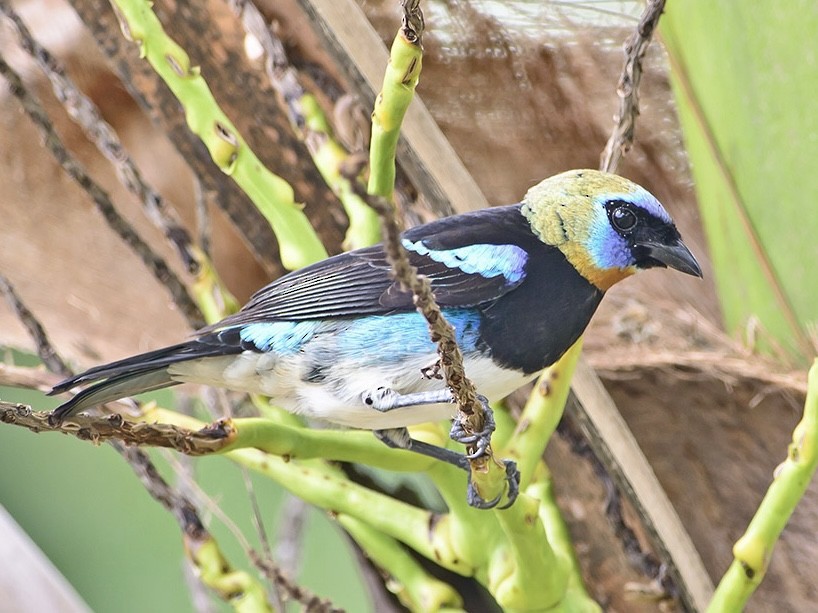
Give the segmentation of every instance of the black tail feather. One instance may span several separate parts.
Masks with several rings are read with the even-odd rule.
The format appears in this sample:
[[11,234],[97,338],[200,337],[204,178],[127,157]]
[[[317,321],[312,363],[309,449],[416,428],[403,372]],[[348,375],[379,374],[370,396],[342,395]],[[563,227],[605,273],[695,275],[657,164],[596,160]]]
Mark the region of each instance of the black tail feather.
[[152,391],[177,384],[168,374],[168,367],[176,363],[199,359],[240,353],[246,348],[236,329],[229,329],[205,335],[196,339],[92,368],[55,385],[49,394],[53,395],[68,391],[76,386],[87,383],[96,383],[78,393],[75,397],[58,407],[52,414],[52,421],[58,423],[70,415],[86,408],[147,391]]
[[95,384],[83,390],[71,399],[61,405],[53,411],[50,417],[50,423],[60,423],[66,418],[84,409],[102,404],[140,393],[157,390],[179,384],[179,382],[172,380],[165,369],[122,374]]

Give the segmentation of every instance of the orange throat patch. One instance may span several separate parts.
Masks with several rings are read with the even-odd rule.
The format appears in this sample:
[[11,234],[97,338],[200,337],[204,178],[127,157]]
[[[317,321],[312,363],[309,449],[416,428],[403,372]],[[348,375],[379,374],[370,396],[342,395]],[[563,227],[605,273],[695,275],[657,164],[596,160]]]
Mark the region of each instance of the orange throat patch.
[[617,283],[634,274],[636,271],[635,267],[622,268],[618,267],[605,269],[600,268],[595,265],[589,253],[584,249],[573,243],[564,243],[558,246],[567,259],[582,276],[602,291],[606,291]]

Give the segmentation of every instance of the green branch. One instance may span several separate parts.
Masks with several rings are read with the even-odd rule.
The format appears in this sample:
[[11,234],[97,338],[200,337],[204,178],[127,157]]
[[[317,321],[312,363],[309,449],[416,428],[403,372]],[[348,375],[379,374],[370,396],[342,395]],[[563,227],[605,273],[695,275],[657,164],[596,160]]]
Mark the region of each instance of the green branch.
[[192,66],[187,53],[167,35],[147,0],[111,0],[125,37],[139,44],[141,56],[147,59],[183,106],[188,126],[204,143],[217,166],[244,190],[270,224],[279,242],[282,264],[289,269],[296,269],[325,258],[327,252],[294,198],[293,189],[285,180],[266,169],[218,105],[198,67]]
[[395,38],[390,53],[390,60],[385,72],[382,89],[376,100],[372,116],[372,131],[370,147],[370,176],[368,186],[368,192],[391,201],[393,195],[395,180],[395,155],[402,122],[409,104],[414,96],[415,89],[418,83],[422,62],[422,48],[418,40],[410,42],[401,30]]
[[554,364],[542,373],[524,408],[511,441],[503,451],[504,456],[516,460],[521,474],[521,488],[525,489],[530,482],[536,465],[541,461],[545,448],[563,413],[569,392],[572,376],[582,350],[582,336],[578,341]]
[[347,214],[349,225],[344,241],[343,247],[348,250],[372,245],[380,241],[380,224],[378,216],[357,194],[349,183],[357,178],[350,179],[344,176],[342,169],[350,160],[349,154],[333,136],[331,128],[317,101],[312,95],[304,94],[299,100],[306,122],[303,136],[317,169],[329,187],[339,198]]
[[588,594],[583,583],[581,567],[572,543],[570,532],[557,504],[552,482],[544,463],[540,463],[540,471],[544,474],[539,474],[534,477],[534,483],[526,489],[526,494],[539,500],[539,515],[546,532],[546,539],[552,548],[561,566],[567,573],[567,589],[564,599],[564,603],[568,611],[596,612],[601,611],[600,607]]
[[818,359],[816,359],[808,374],[808,388],[803,417],[793,432],[793,442],[789,445],[787,458],[776,470],[774,479],[745,533],[733,547],[734,560],[719,584],[708,608],[709,612],[740,611],[764,577],[775,545],[788,520],[807,488],[818,466]]
[[[390,469],[419,471],[446,466],[408,451],[390,449],[375,439],[368,431],[322,431],[293,427],[264,418],[239,418],[220,423],[219,430],[225,432],[228,439],[213,450],[272,479],[308,502],[335,513],[345,513],[404,543],[440,565],[460,574],[470,575],[474,573],[475,561],[463,555],[447,517],[431,522],[431,513],[370,490],[347,479],[342,472],[324,461],[328,459],[357,462]],[[142,419],[203,432],[204,423],[194,418],[171,411],[154,408],[147,410]],[[462,498],[462,485],[466,480],[461,478],[460,493]]]
[[[306,428],[296,423],[288,423],[268,416],[261,418],[237,418],[229,420],[229,439],[216,451],[223,453],[239,449],[254,448],[290,460],[309,460],[322,459],[332,461],[360,463],[387,470],[406,472],[422,472],[428,470],[437,461],[406,450],[392,449],[380,442],[368,431],[321,430]],[[164,409],[155,408],[144,411],[142,419],[189,429],[198,432],[207,425],[192,417]],[[280,416],[286,419],[287,413]]]
[[450,585],[431,576],[422,567],[396,540],[371,528],[367,523],[345,514],[341,514],[336,517],[338,522],[362,548],[373,562],[390,575],[390,580],[386,582],[387,588],[395,594],[404,606],[414,611],[437,611],[443,608],[461,608],[463,604],[459,595]]
[[237,449],[224,454],[229,458],[279,483],[306,501],[333,513],[348,515],[401,542],[443,567],[462,575],[471,575],[475,571],[468,562],[457,557],[452,550],[448,538],[447,530],[439,528],[443,521],[435,523],[431,512],[417,508],[383,494],[378,493],[350,481],[337,470],[320,461],[305,461],[296,463],[253,449]]
[[202,583],[213,590],[226,602],[231,604],[234,610],[240,613],[264,613],[273,611],[267,601],[264,587],[251,575],[244,571],[233,570],[219,549],[218,545],[211,536],[204,540],[196,541],[187,538],[186,543],[189,557],[197,569],[199,578]]
[[542,610],[554,609],[563,601],[568,582],[567,568],[555,554],[548,542],[543,524],[539,519],[539,500],[522,493],[509,509],[495,513],[508,540],[494,551],[489,566],[489,589],[505,609],[524,611],[535,607]]

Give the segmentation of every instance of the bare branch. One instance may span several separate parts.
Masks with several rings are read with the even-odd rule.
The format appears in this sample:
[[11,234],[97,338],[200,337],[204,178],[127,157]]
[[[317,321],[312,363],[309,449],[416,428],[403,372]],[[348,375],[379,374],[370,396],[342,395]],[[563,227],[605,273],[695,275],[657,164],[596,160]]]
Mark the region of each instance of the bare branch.
[[93,201],[111,229],[136,253],[158,281],[167,289],[176,305],[194,328],[202,327],[205,322],[199,309],[189,294],[185,286],[164,260],[142,239],[128,222],[116,210],[109,196],[87,173],[82,166],[68,151],[57,134],[46,112],[39,101],[24,85],[21,78],[7,63],[4,58],[0,57],[0,74],[7,79],[11,92],[20,102],[24,110],[43,135],[46,146],[68,175],[72,177],[86,192]]
[[633,34],[625,46],[625,63],[617,87],[617,93],[620,99],[620,106],[613,131],[601,156],[600,169],[607,172],[615,172],[622,157],[628,152],[634,141],[635,123],[639,113],[639,90],[642,74],[642,62],[667,0],[648,0],[646,7]]
[[102,417],[92,417],[83,413],[72,417],[71,421],[56,426],[49,423],[50,411],[33,411],[27,406],[0,401],[0,422],[24,427],[36,433],[45,432],[60,432],[97,443],[113,440],[118,440],[130,445],[138,445],[171,448],[187,455],[204,455],[218,452],[228,445],[235,430],[229,421],[216,422],[198,431],[191,431],[170,424],[152,424],[127,421],[119,414]]
[[34,341],[38,355],[49,370],[64,377],[72,376],[71,370],[54,349],[49,340],[44,328],[29,309],[25,306],[12,285],[4,276],[0,275],[0,292],[4,294],[8,302]]
[[191,239],[186,229],[182,226],[173,209],[168,207],[160,194],[145,182],[137,166],[128,154],[112,126],[104,120],[95,104],[83,94],[66,73],[65,69],[51,53],[36,41],[20,17],[8,3],[0,2],[0,10],[7,18],[17,32],[21,48],[31,56],[50,81],[56,97],[63,105],[71,118],[81,127],[88,138],[113,165],[122,184],[141,201],[148,217],[161,231],[178,252],[188,272],[195,274],[198,270],[198,263],[191,249]]
[[273,583],[292,598],[304,606],[304,611],[311,613],[344,613],[344,609],[338,608],[328,600],[322,599],[305,588],[291,581],[278,565],[272,563],[267,559],[261,558],[256,555],[251,558],[258,569]]
[[19,387],[29,389],[37,389],[43,391],[48,391],[63,378],[53,374],[39,367],[35,368],[17,366],[10,364],[0,362],[0,386]]
[[127,446],[120,441],[112,441],[113,445],[128,462],[148,492],[174,516],[186,538],[201,540],[207,536],[207,530],[199,517],[198,512],[192,502],[176,491],[163,479],[150,459],[144,451],[135,447]]
[[[406,289],[413,293],[415,305],[425,318],[429,327],[431,340],[437,344],[440,363],[445,381],[452,391],[461,411],[468,416],[472,430],[477,432],[483,429],[483,413],[474,386],[465,374],[462,352],[457,344],[454,330],[445,318],[436,302],[428,278],[418,274],[416,268],[410,264],[407,254],[400,240],[401,230],[395,215],[394,208],[386,199],[367,193],[363,186],[352,180],[351,185],[358,195],[381,216],[384,241],[384,247],[394,278]],[[359,167],[345,171],[348,177],[358,176]]]
[[401,0],[401,5],[403,10],[402,21],[402,31],[404,35],[410,43],[421,40],[425,28],[425,24],[423,14],[420,8],[420,0]]

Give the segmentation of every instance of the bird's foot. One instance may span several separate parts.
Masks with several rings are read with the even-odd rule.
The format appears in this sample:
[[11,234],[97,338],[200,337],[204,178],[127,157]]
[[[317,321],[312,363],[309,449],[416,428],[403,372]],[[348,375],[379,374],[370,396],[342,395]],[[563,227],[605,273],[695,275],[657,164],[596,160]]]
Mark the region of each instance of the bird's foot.
[[[513,505],[519,495],[520,483],[520,473],[515,462],[511,460],[503,460],[506,476],[508,502],[499,508],[499,510],[506,509]],[[467,494],[467,501],[470,506],[479,509],[490,509],[496,507],[503,496],[503,492],[493,499],[488,501],[484,500],[480,495],[475,486],[470,473]]]
[[[463,420],[455,419],[450,432],[450,438],[459,443],[473,447],[471,453],[464,454],[465,458],[470,461],[483,457],[488,453],[492,435],[496,428],[496,424],[493,412],[485,396],[477,395],[484,412],[484,422],[483,429],[478,432],[467,432]],[[501,509],[507,508],[513,504],[519,493],[520,474],[515,462],[510,460],[502,460],[506,475],[508,502]],[[478,492],[472,479],[470,470],[467,500],[470,506],[481,509],[495,508],[503,496],[503,492],[491,500],[484,500]]]
[[[413,439],[406,428],[399,428],[374,431],[375,436],[390,447],[409,450],[447,463],[462,469],[469,473],[467,496],[467,501],[470,506],[480,509],[488,509],[495,508],[503,498],[504,492],[489,501],[481,497],[473,482],[470,461],[481,458],[487,454],[492,434],[496,427],[493,412],[484,396],[477,396],[483,406],[485,420],[483,429],[476,433],[468,433],[460,422],[455,420],[450,432],[452,440],[464,444],[473,446],[474,450],[468,454],[463,454]],[[366,404],[379,411],[388,411],[396,408],[441,402],[452,402],[452,396],[448,390],[401,395],[388,388],[381,387],[361,395]],[[514,461],[503,459],[507,485],[506,495],[509,501],[500,508],[505,509],[513,504],[519,493],[520,474]]]
[[492,433],[496,430],[496,425],[493,413],[485,396],[479,395],[477,397],[481,404],[483,409],[484,419],[483,429],[478,432],[467,432],[463,419],[455,419],[450,430],[450,438],[456,442],[466,445],[472,446],[475,450],[465,456],[470,460],[478,459],[486,454],[490,444]]

